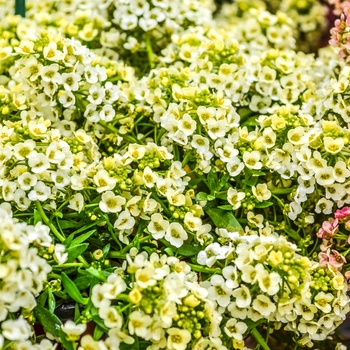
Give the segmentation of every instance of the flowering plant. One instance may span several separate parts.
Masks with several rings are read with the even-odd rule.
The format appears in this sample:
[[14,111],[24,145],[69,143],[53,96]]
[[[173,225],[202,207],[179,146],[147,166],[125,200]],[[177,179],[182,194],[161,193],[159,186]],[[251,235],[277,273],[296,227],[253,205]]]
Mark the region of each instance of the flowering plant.
[[60,347],[70,350],[164,349],[175,350],[277,348],[278,341],[286,349],[311,348],[344,350],[343,339],[337,330],[349,311],[348,289],[350,242],[346,232],[350,218],[350,162],[350,143],[348,102],[350,70],[331,47],[320,49],[318,57],[299,51],[301,38],[321,29],[325,13],[319,1],[269,3],[240,1],[215,12],[213,1],[109,0],[101,1],[27,1],[27,19],[5,13],[0,22],[0,206],[0,349],[54,349]]

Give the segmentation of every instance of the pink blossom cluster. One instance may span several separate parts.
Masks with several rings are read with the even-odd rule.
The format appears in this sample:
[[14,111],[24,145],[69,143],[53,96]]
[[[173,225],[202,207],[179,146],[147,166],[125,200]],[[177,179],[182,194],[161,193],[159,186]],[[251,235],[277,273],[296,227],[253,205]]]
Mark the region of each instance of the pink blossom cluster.
[[[320,264],[324,265],[328,265],[336,269],[340,269],[347,262],[346,257],[349,251],[350,240],[350,236],[348,237],[343,233],[340,232],[340,225],[343,224],[346,230],[350,231],[350,207],[346,207],[337,210],[334,214],[334,217],[327,220],[323,222],[322,227],[318,230],[317,235],[323,241],[320,247],[321,251],[319,254],[319,258]],[[339,252],[339,250],[344,250],[344,252]],[[346,274],[350,276],[350,271]]]
[[340,18],[336,19],[334,26],[331,30],[331,39],[329,42],[329,44],[340,49],[339,53],[339,57],[343,58],[346,62],[350,62],[350,0],[343,1],[337,0],[329,0],[329,2],[335,6],[335,11],[334,9],[335,14],[340,15]]
[[328,0],[328,3],[334,8],[333,13],[338,16],[342,14],[341,13],[345,12],[346,10],[350,5],[350,1],[348,0]]

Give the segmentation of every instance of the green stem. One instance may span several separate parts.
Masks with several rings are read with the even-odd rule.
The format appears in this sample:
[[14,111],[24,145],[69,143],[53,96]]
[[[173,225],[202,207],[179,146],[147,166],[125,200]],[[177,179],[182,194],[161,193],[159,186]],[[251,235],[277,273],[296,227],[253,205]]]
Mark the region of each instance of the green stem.
[[154,54],[153,52],[151,43],[149,35],[146,32],[146,48],[149,62],[151,70],[152,69],[154,68]]
[[210,273],[210,274],[214,273],[218,274],[222,274],[222,273],[221,269],[217,269],[211,268],[206,267],[193,264],[188,263],[188,264],[192,269],[193,271],[206,273]]
[[52,223],[46,215],[39,201],[36,201],[36,207],[38,211],[40,216],[43,221],[51,230],[56,237],[56,238],[62,242],[66,239],[66,237],[62,235]]
[[187,152],[182,162],[182,167],[184,167],[187,163],[192,154],[192,152]]
[[264,339],[260,334],[256,328],[254,328],[251,330],[251,334],[259,344],[264,350],[271,350],[267,344]]
[[[57,229],[52,223],[46,215],[39,201],[36,201],[36,207],[38,211],[40,216],[43,221],[50,229],[56,237],[58,239],[62,242],[65,241],[66,237],[60,233]],[[87,266],[89,265],[85,259],[81,256],[80,255],[77,259],[84,265]],[[63,266],[61,265],[60,265],[61,267]]]
[[113,126],[114,125],[108,124],[104,121],[101,120],[97,123],[100,125],[110,132],[120,136],[125,140],[131,143],[140,143],[139,140],[136,139],[126,134],[120,134],[118,129]]
[[73,267],[82,267],[86,264],[82,263],[68,263],[64,264],[55,266],[52,266],[53,269],[70,268]]

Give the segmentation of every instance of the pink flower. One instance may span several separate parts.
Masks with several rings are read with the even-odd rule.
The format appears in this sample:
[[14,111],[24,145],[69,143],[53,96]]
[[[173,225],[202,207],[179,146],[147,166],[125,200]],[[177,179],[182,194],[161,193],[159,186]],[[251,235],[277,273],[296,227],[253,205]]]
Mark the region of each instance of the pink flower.
[[317,233],[317,236],[322,239],[326,239],[335,235],[338,231],[339,223],[338,224],[338,219],[335,219],[333,222],[329,221],[324,221],[322,225],[322,226]]
[[339,209],[335,212],[334,217],[337,219],[341,220],[344,219],[348,219],[346,218],[350,217],[350,207],[344,207],[341,209]]
[[329,261],[330,265],[336,268],[339,268],[343,266],[346,261],[345,257],[340,254],[340,253],[335,250],[332,250],[332,254],[334,254],[330,256]]
[[345,272],[345,275],[344,275],[346,279],[346,280],[350,280],[350,271]]
[[329,261],[330,255],[329,257],[330,250],[329,252],[329,248],[326,253],[324,252],[319,253],[319,263],[322,265],[327,265]]

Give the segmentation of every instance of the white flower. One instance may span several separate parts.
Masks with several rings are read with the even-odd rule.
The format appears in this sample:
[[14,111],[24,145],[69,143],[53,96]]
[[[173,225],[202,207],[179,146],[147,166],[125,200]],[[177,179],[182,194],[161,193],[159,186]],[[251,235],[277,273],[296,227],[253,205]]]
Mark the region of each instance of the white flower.
[[244,152],[243,155],[243,161],[247,168],[248,167],[250,169],[258,170],[262,168],[261,157],[260,152],[256,151],[251,151],[253,152]]
[[198,263],[202,265],[206,265],[209,267],[213,266],[217,260],[224,259],[225,259],[228,252],[228,251],[227,247],[222,247],[219,243],[215,242],[207,246],[203,252],[203,250],[198,253],[197,259]]
[[188,344],[191,340],[191,333],[188,331],[183,329],[175,328],[170,328],[166,331],[169,335],[167,341],[167,349],[172,350],[184,350],[186,349]]
[[187,212],[185,215],[184,219],[184,223],[185,225],[190,231],[195,232],[199,230],[202,225],[202,220],[199,218],[194,216],[191,212]]
[[254,195],[259,202],[262,202],[267,200],[271,198],[271,193],[269,189],[267,188],[267,184],[265,183],[261,184],[259,184],[255,187],[256,186],[252,186],[252,191]]
[[103,320],[104,324],[109,328],[114,328],[121,329],[123,320],[121,315],[118,312],[115,307],[110,306],[108,307],[101,307],[99,310],[99,315]]
[[73,210],[77,211],[80,213],[84,206],[84,198],[82,194],[81,193],[77,193],[70,199],[68,207],[69,208]]
[[50,166],[50,164],[46,156],[47,155],[41,154],[43,153],[38,153],[28,159],[28,164],[30,167],[32,172],[37,173],[41,173],[48,169]]
[[156,214],[152,214],[150,223],[148,224],[147,228],[152,235],[153,238],[158,239],[162,239],[165,235],[169,226],[169,222],[168,221],[164,219],[162,215],[158,213],[154,213]]
[[227,335],[228,336],[237,340],[243,340],[243,335],[246,331],[248,327],[245,323],[241,322],[237,322],[237,319],[233,318],[226,323],[224,330]]
[[255,310],[263,316],[267,317],[271,315],[276,309],[276,308],[275,304],[271,302],[270,298],[264,295],[260,294],[253,300],[252,306],[254,310]]
[[64,325],[61,325],[61,328],[63,332],[67,335],[67,340],[70,341],[78,341],[82,333],[84,333],[87,327],[86,324],[74,324],[76,323],[70,320],[69,320],[67,321],[66,321]]
[[122,210],[122,206],[126,203],[126,199],[118,195],[116,195],[111,191],[107,191],[103,193],[101,197],[101,201],[99,203],[99,207],[103,212],[108,213],[108,212],[115,213],[119,212]]
[[179,130],[183,132],[185,135],[189,136],[193,134],[193,133],[196,129],[196,125],[197,125],[196,121],[192,119],[190,115],[186,113],[186,114],[183,115],[178,124],[178,126]]
[[333,184],[334,183],[333,172],[333,167],[329,166],[328,166],[324,168],[317,171],[316,170],[315,176],[316,182],[320,185],[324,186]]
[[181,224],[176,222],[172,222],[167,229],[165,237],[165,239],[169,242],[174,246],[178,248],[182,246],[184,240],[187,240],[188,236],[186,231],[184,229]]
[[148,326],[149,328],[152,322],[152,318],[150,316],[142,314],[141,312],[137,311],[133,311],[129,316],[129,321],[128,325],[129,331],[131,335],[135,335],[142,338],[147,338],[148,332]]
[[53,256],[58,265],[64,264],[67,261],[68,257],[68,253],[65,253],[65,246],[61,244],[56,244],[55,247]]
[[155,187],[154,186],[158,179],[158,175],[157,173],[152,171],[150,167],[146,166],[143,172],[142,179],[143,177],[144,185],[149,188]]
[[241,202],[245,197],[246,196],[245,192],[239,192],[231,187],[230,187],[227,192],[227,198],[228,202],[232,205],[232,209],[235,210],[236,210],[241,207]]
[[278,292],[280,288],[279,285],[281,282],[281,278],[279,274],[275,272],[273,272],[269,273],[268,271],[264,270],[257,274],[258,281],[260,289],[264,292],[270,295],[274,295]]
[[224,278],[225,276],[226,281],[226,285],[231,289],[237,288],[239,284],[237,280],[238,280],[237,270],[236,266],[228,265],[230,266],[226,266],[222,271]]
[[217,302],[220,306],[225,307],[230,303],[231,289],[225,284],[225,280],[222,276],[218,275],[213,275],[210,280],[211,285],[208,289],[208,297],[209,299]]
[[42,201],[46,201],[49,197],[51,193],[51,191],[50,187],[46,186],[44,182],[40,181],[39,181],[34,187],[32,191],[29,192],[28,197],[30,200],[35,201],[37,200]]
[[321,213],[328,215],[332,213],[332,209],[334,204],[334,202],[329,200],[325,198],[321,198],[316,204],[315,212],[317,213]]
[[110,190],[113,190],[116,184],[116,180],[113,178],[109,177],[109,175],[107,171],[103,169],[104,170],[99,170],[93,178],[95,185],[96,183],[97,189],[97,190],[99,193]]
[[2,330],[2,334],[6,339],[10,340],[19,341],[23,341],[29,338],[32,332],[31,328],[27,321],[21,317],[19,319],[13,320],[10,319],[3,322],[2,322],[1,326]]
[[324,137],[324,145],[326,152],[330,152],[328,153],[333,154],[339,153],[343,148],[344,146],[344,138],[338,138],[334,139],[330,137]]
[[342,183],[350,176],[350,172],[347,168],[346,164],[342,161],[338,161],[333,167],[333,176],[336,181]]
[[241,284],[241,287],[237,289],[236,289],[232,292],[232,296],[237,300],[235,300],[237,307],[241,308],[245,308],[249,306],[250,305],[252,300],[250,290],[243,284]]
[[117,219],[114,224],[115,225],[113,226],[119,230],[124,230],[131,229],[134,227],[135,223],[135,219],[130,215],[129,211],[122,211],[119,215]]
[[332,294],[331,293],[327,293],[327,294],[322,291],[317,294],[314,299],[314,303],[316,307],[325,313],[330,313],[332,309],[332,308],[331,304],[329,304],[333,299],[334,298]]

